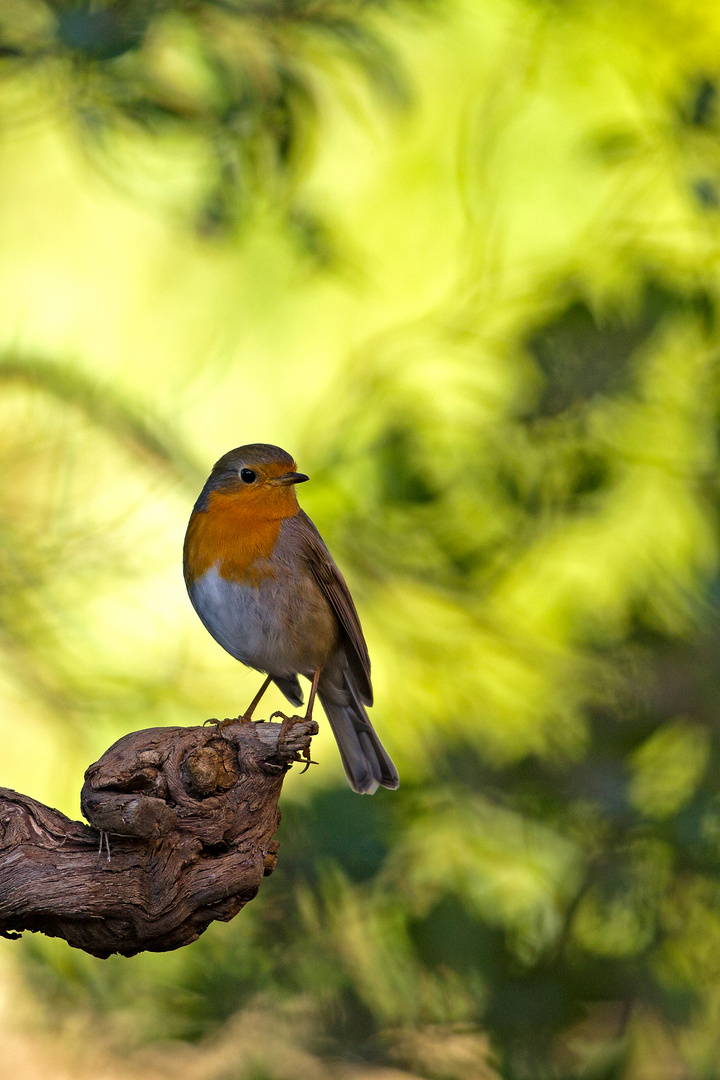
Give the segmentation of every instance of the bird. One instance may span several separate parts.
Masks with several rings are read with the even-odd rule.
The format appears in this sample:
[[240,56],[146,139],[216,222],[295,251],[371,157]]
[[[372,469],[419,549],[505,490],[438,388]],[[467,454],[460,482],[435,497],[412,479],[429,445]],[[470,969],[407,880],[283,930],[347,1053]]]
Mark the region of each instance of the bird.
[[[334,734],[349,784],[358,793],[373,794],[379,786],[395,790],[399,784],[398,773],[368,717],[365,707],[373,704],[369,656],[359,617],[348,587],[315,525],[299,506],[295,487],[308,480],[289,453],[272,444],[254,443],[230,450],[216,462],[192,510],[185,538],[183,556],[184,575],[190,601],[209,634],[235,659],[267,676],[240,720],[249,721],[269,685],[273,682],[294,706],[302,706],[303,696],[298,674],[312,682],[304,720],[311,720],[316,695],[320,701]],[[274,712],[286,721],[297,720]]]

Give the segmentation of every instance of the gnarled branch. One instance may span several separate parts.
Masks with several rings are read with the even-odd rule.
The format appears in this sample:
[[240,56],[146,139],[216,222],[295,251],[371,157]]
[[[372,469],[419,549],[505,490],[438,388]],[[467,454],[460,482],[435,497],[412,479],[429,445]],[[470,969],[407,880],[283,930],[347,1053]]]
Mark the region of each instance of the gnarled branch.
[[130,956],[144,950],[165,951],[193,942],[213,920],[229,921],[257,893],[262,878],[274,870],[278,846],[272,838],[280,821],[278,802],[285,773],[309,746],[318,726],[313,722],[297,724],[280,740],[281,724],[236,722],[223,727],[157,728],[135,732],[120,739],[86,773],[81,798],[82,811],[92,826],[76,822],[24,795],[0,787],[0,934],[11,937],[25,929],[63,938],[71,945],[103,958],[115,953]]

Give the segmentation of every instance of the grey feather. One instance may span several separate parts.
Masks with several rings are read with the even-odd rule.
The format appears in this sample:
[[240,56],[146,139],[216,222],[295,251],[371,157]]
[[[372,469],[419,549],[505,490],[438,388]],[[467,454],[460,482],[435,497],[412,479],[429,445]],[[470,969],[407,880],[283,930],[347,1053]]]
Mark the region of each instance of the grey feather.
[[273,680],[275,684],[292,704],[297,707],[303,704],[304,697],[297,676],[287,677],[280,677],[276,676]]
[[400,785],[397,770],[378,737],[362,704],[354,693],[350,694],[351,700],[349,704],[340,704],[335,700],[337,693],[325,693],[321,680],[319,697],[336,739],[347,778],[353,790],[359,793],[373,794],[379,786],[395,789]]

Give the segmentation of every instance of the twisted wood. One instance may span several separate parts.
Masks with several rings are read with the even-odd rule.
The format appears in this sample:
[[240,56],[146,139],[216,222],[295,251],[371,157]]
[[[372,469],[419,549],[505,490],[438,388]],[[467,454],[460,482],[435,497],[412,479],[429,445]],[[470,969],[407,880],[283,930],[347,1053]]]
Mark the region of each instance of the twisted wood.
[[80,806],[90,825],[75,821],[27,796],[0,787],[0,935],[14,937],[26,929],[65,939],[69,944],[99,957],[174,949],[194,941],[214,920],[229,921],[256,895],[263,877],[276,867],[278,844],[272,839],[280,820],[278,802],[285,773],[308,749],[317,727],[314,721],[298,723],[281,735],[283,724],[231,722],[222,727],[158,728],[137,731],[122,738],[86,771]]

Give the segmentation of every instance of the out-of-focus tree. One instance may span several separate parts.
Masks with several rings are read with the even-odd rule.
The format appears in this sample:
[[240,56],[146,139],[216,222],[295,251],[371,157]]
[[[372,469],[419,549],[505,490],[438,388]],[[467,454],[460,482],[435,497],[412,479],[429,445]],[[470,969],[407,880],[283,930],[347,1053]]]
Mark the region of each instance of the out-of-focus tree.
[[[297,1040],[318,1058],[393,1063],[429,1078],[475,1080],[494,1069],[507,1080],[717,1076],[720,918],[720,812],[718,530],[719,117],[720,17],[705,4],[478,2],[439,18],[434,66],[414,70],[423,135],[410,165],[397,161],[393,197],[370,199],[346,226],[398,310],[389,316],[369,287],[358,302],[358,322],[374,313],[371,333],[345,339],[351,355],[319,384],[297,455],[314,479],[303,498],[351,579],[374,650],[379,722],[401,764],[402,788],[365,800],[322,780],[286,808],[278,870],[243,916],[175,957],[98,963],[37,940],[24,944],[25,972],[59,1015],[113,1017],[118,1040],[179,1040],[236,1039],[236,1057],[222,1068],[242,1078],[292,1075],[279,1046]],[[127,124],[165,140],[168,130],[191,131],[217,167],[200,215],[204,230],[244,209],[243,198],[303,198],[312,181],[286,170],[302,153],[318,40],[345,41],[389,83],[363,28],[366,10],[311,5],[282,9],[229,4],[44,6],[19,3],[3,15],[8,67],[34,68],[63,88],[91,139]],[[195,477],[194,457],[131,402],[38,366],[39,392],[86,421],[107,455],[103,478],[120,471],[132,491]],[[0,504],[40,568],[24,564],[0,614],[43,680],[58,662],[71,680],[81,668],[57,633],[47,646],[28,613],[43,612],[62,567],[47,561],[37,522],[13,502],[8,467]],[[144,683],[127,664],[124,683],[76,681],[73,701],[142,715],[189,716],[207,687],[200,665]],[[431,276],[455,243],[450,272],[419,318],[408,298],[419,271]],[[273,1016],[279,1044],[249,1051],[239,1032],[243,1016]],[[422,230],[410,210],[418,174],[442,191]],[[130,574],[134,535],[109,531],[120,549],[116,575]],[[73,607],[61,593],[54,627],[64,632]],[[463,213],[453,217],[443,199],[458,185]],[[453,167],[443,171],[441,131],[454,148]],[[293,386],[268,374],[268,392],[292,394]]]
[[385,0],[359,4],[351,0],[260,0],[248,3],[231,0],[106,0],[9,0],[0,13],[0,57],[7,76],[29,70],[45,79],[59,105],[70,112],[86,147],[107,171],[122,171],[117,137],[145,134],[147,144],[162,143],[169,152],[181,153],[196,190],[195,225],[202,234],[226,233],[250,216],[256,202],[276,207],[305,247],[322,261],[331,257],[326,224],[298,198],[297,182],[312,155],[323,94],[329,92],[328,76],[335,68],[336,84],[342,81],[342,64],[350,64],[363,73],[386,101],[404,105],[408,94],[395,57],[372,18],[373,9],[382,10]]

